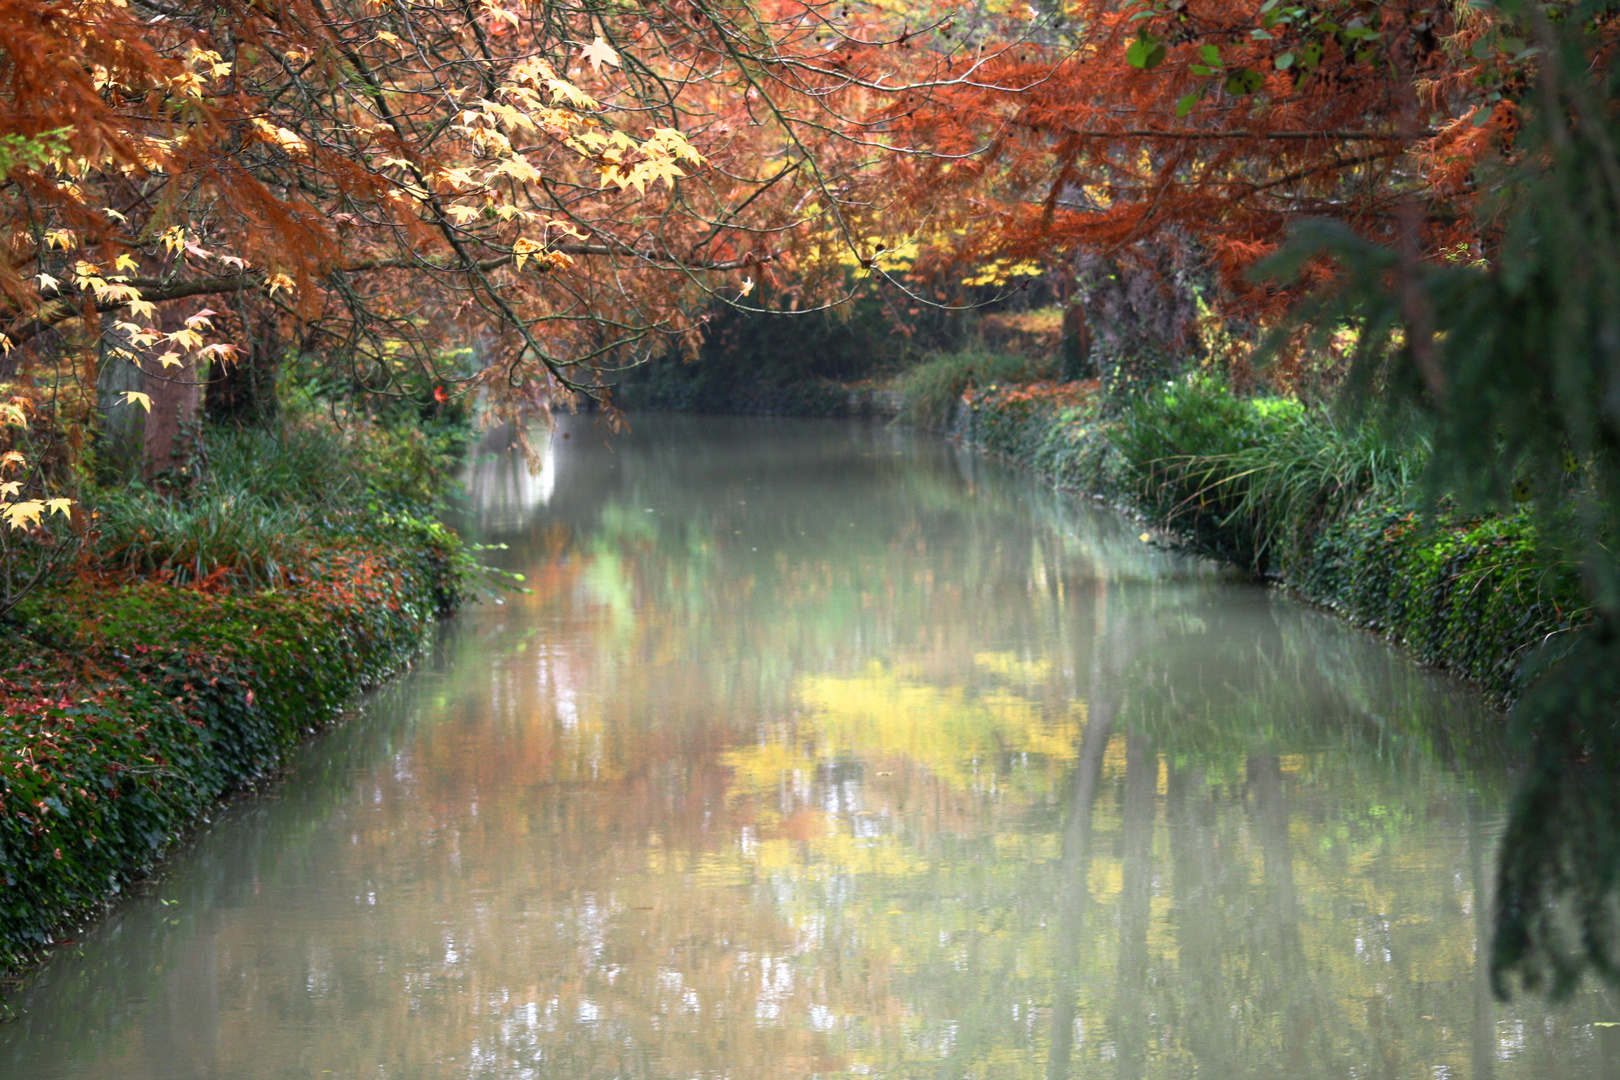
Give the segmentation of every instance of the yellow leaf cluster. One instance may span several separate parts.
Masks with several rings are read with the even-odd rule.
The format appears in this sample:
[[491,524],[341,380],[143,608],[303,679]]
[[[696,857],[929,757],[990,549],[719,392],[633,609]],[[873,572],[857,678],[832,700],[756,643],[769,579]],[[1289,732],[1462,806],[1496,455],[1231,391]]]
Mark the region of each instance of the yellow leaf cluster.
[[[46,514],[54,512],[69,517],[72,499],[60,497],[41,499],[21,499],[22,481],[0,481],[0,521],[4,521],[13,531],[39,525]],[[23,455],[16,451],[9,451],[0,456],[0,475],[11,469],[23,469],[27,463]],[[14,402],[9,406],[22,416],[21,407]]]

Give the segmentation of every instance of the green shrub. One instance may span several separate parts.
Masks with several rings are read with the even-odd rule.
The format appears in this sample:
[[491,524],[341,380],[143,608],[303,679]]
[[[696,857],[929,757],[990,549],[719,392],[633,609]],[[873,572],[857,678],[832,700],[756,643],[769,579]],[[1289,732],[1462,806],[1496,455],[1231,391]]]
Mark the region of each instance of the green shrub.
[[0,673],[0,952],[0,970],[9,969],[46,944],[64,921],[88,910],[145,870],[197,815],[222,794],[270,771],[312,726],[323,723],[360,689],[390,673],[417,647],[446,595],[455,593],[452,553],[439,542],[446,534],[391,522],[375,525],[366,545],[331,542],[303,553],[294,582],[274,592],[219,594],[152,581],[110,587],[99,579],[82,579],[46,598],[34,597],[17,609],[24,617],[0,632],[0,648],[24,661]]
[[189,498],[157,493],[143,487],[103,492],[95,501],[96,522],[95,557],[102,567],[143,578],[154,578],[182,586],[207,579],[256,588],[277,587],[286,583],[288,568],[297,564],[299,550],[311,527],[311,513],[306,505],[277,503],[240,490],[205,490]]
[[981,350],[965,350],[942,355],[908,369],[899,378],[897,384],[902,400],[901,419],[921,427],[938,430],[947,426],[957,403],[970,386],[981,388],[1004,383],[1026,383],[1053,376],[1056,360],[1033,361],[1024,356]]
[[1223,384],[1205,377],[1168,385],[1130,400],[1120,413],[1115,440],[1133,475],[1133,496],[1150,516],[1185,533],[1199,551],[1257,570],[1263,568],[1263,525],[1243,515],[1248,474],[1233,465],[1238,455],[1259,451],[1300,419],[1301,408],[1278,403],[1259,404],[1236,396]]
[[348,503],[364,491],[363,469],[353,448],[340,431],[328,423],[294,422],[273,429],[212,427],[204,433],[209,460],[207,486],[220,491],[247,492],[269,503],[330,506]]

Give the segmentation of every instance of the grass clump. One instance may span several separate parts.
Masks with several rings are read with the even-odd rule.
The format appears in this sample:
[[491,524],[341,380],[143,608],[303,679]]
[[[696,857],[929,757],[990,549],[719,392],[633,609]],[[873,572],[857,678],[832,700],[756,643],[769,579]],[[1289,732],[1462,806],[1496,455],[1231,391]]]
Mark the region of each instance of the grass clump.
[[104,569],[139,578],[150,578],[178,585],[229,583],[254,588],[273,588],[285,584],[288,568],[297,565],[302,542],[307,538],[312,516],[306,506],[281,504],[240,489],[209,490],[185,500],[142,489],[107,493],[98,500],[97,560]]
[[1051,359],[1034,360],[1020,355],[977,349],[969,349],[942,355],[907,370],[896,383],[903,402],[900,417],[903,421],[934,430],[942,429],[949,424],[955,406],[970,387],[983,388],[1003,383],[1025,383],[1054,376],[1056,367]]
[[106,573],[185,586],[279,588],[332,537],[365,529],[369,520],[418,518],[429,512],[445,485],[453,457],[456,433],[415,427],[392,428],[360,421],[346,430],[318,418],[307,418],[272,429],[209,428],[202,436],[208,463],[203,480],[193,489],[158,490],[138,483],[96,494],[93,562]]
[[1259,573],[1296,559],[1307,539],[1372,496],[1402,505],[1410,499],[1423,463],[1421,448],[1392,447],[1372,425],[1347,422],[1283,397],[1242,398],[1214,379],[1197,378],[1160,387],[1131,401],[1120,415],[1115,441],[1131,467],[1135,499],[1155,518],[1187,535],[1195,549]]

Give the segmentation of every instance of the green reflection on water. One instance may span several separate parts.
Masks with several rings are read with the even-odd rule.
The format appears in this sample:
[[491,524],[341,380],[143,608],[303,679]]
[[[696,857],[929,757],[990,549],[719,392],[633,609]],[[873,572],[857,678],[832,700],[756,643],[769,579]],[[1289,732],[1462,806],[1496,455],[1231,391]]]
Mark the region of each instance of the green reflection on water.
[[473,463],[478,527],[535,591],[470,611],[448,626],[433,658],[307,755],[285,789],[232,809],[148,896],[132,901],[21,995],[24,1019],[0,1030],[0,1075],[38,1077],[988,1077],[1605,1076],[1593,1022],[1611,1014],[1595,995],[1557,1013],[1489,1001],[1476,948],[1504,778],[1491,718],[1474,701],[1333,620],[1155,549],[1126,524],[939,445],[864,425],[643,418],[610,445],[581,417],[552,440],[539,476],[498,455]]

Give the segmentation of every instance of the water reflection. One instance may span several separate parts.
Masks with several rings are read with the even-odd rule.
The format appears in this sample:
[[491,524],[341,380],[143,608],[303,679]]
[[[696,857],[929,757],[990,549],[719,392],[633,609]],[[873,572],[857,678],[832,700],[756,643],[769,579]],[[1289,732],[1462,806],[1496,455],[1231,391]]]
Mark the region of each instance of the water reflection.
[[1504,782],[1477,705],[1334,621],[1155,550],[1125,525],[939,445],[864,425],[646,419],[609,446],[580,418],[552,440],[538,481],[495,449],[473,464],[484,541],[501,543],[534,592],[470,612],[448,627],[432,660],[311,753],[277,796],[235,808],[155,890],[50,966],[19,1001],[23,1019],[0,1030],[0,1075],[22,1077],[730,1077],[1556,1077],[1601,1076],[1608,1005],[1593,995],[1558,1013],[1495,1006],[1482,983],[1483,892]]

